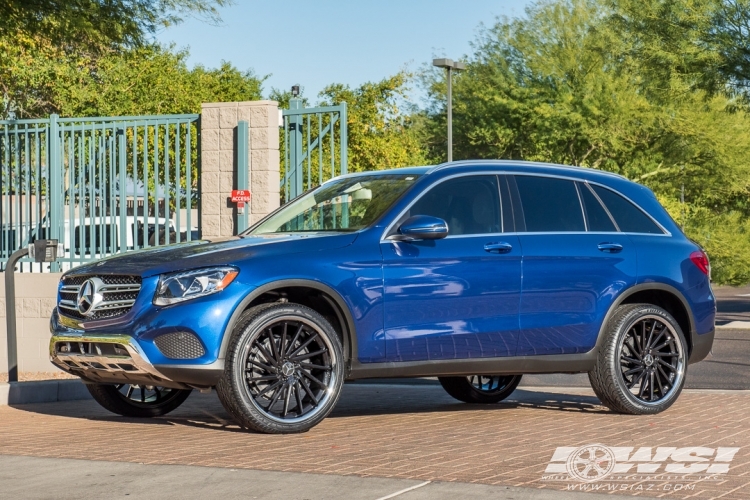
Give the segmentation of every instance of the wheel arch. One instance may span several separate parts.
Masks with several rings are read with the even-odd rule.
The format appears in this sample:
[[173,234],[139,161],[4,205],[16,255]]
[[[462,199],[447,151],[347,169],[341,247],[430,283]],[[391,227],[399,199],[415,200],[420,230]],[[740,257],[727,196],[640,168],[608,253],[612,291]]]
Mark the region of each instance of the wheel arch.
[[284,299],[310,307],[326,317],[340,336],[343,345],[346,364],[352,359],[356,359],[356,331],[354,321],[348,306],[342,296],[329,285],[317,281],[306,279],[286,279],[267,283],[252,290],[240,303],[235,309],[223,333],[218,359],[224,361],[231,334],[241,314],[249,308],[259,304],[274,302]]
[[692,353],[695,342],[696,330],[691,308],[682,293],[674,287],[663,283],[644,283],[633,286],[622,292],[609,308],[602,323],[597,340],[597,350],[604,335],[607,324],[612,316],[620,305],[638,303],[648,303],[663,308],[673,316],[683,331],[688,345],[688,357]]

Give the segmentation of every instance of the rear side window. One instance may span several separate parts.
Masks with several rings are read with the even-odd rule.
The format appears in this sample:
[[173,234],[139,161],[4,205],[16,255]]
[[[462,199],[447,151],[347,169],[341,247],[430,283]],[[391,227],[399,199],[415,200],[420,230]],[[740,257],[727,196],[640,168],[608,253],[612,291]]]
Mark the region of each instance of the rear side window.
[[521,201],[527,232],[572,232],[585,231],[583,214],[578,194],[574,182],[562,179],[544,177],[519,175],[515,177]]
[[654,234],[663,234],[663,231],[640,209],[618,194],[608,189],[598,186],[592,186],[594,190],[612,215],[620,230],[624,232]]
[[616,232],[617,229],[604,208],[599,201],[586,184],[580,183],[578,185],[580,191],[586,214],[589,231],[598,232]]

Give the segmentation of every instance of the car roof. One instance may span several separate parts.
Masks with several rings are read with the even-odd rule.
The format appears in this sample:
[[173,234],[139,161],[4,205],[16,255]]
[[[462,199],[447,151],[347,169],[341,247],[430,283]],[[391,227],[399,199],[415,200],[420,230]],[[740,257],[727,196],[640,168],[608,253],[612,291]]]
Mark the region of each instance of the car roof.
[[405,175],[413,174],[418,175],[431,175],[435,174],[448,175],[455,173],[489,170],[495,170],[510,171],[518,173],[527,173],[565,175],[582,179],[597,180],[626,180],[624,176],[587,167],[574,166],[517,160],[465,160],[435,165],[406,167],[376,171],[363,172],[345,175],[347,176],[400,174]]

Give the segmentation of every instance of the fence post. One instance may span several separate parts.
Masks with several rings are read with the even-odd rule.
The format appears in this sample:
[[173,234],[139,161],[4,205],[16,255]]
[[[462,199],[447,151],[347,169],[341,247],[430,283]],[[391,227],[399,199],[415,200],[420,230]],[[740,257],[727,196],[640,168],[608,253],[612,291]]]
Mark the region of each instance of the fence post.
[[[249,151],[249,123],[245,120],[240,120],[237,125],[237,184],[236,188],[240,190],[250,190],[248,179]],[[237,213],[237,233],[244,231],[249,225],[249,213],[252,206],[248,203],[241,213]]]
[[340,170],[341,175],[348,173],[348,133],[347,110],[347,102],[341,102],[340,121],[340,157],[341,161]]
[[[63,211],[63,206],[62,165],[60,135],[58,121],[59,115],[55,114],[51,114],[48,132],[48,183],[47,188],[48,208],[50,227],[49,239],[53,239],[62,240],[60,232],[61,222],[60,216]],[[61,266],[56,262],[52,262],[49,269],[53,272],[59,272]]]
[[[302,130],[303,116],[294,114],[289,116],[289,131],[290,135],[289,142],[290,151],[289,152],[290,164],[288,167],[292,167],[292,172],[290,186],[289,200],[293,199],[300,195],[303,191],[303,169],[301,164],[302,152]],[[290,110],[303,108],[303,104],[301,99],[294,98],[290,99],[289,108]]]

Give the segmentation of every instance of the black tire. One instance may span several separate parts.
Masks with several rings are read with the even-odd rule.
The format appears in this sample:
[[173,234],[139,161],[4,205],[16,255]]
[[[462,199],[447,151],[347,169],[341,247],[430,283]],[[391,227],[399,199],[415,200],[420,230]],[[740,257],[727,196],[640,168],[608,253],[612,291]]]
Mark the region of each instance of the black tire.
[[127,384],[112,385],[100,384],[85,384],[95,401],[109,411],[123,416],[139,418],[150,418],[165,415],[179,407],[189,396],[192,390],[166,388],[155,386],[142,386]]
[[673,404],[681,392],[684,385],[687,368],[688,348],[684,335],[677,321],[665,309],[649,304],[630,304],[619,307],[608,322],[594,368],[588,374],[593,389],[603,404],[615,412],[634,415],[654,414],[665,410]]
[[507,398],[516,388],[520,382],[522,375],[507,375],[503,376],[495,375],[473,375],[475,376],[457,377],[438,377],[439,382],[449,395],[460,401],[467,403],[484,404],[493,404],[501,401]]
[[329,322],[314,310],[302,305],[290,303],[273,303],[253,307],[241,315],[232,333],[226,355],[224,372],[216,388],[220,400],[227,411],[234,417],[241,427],[259,432],[276,434],[305,432],[316,425],[332,411],[340,395],[344,377],[344,361],[341,340]]

